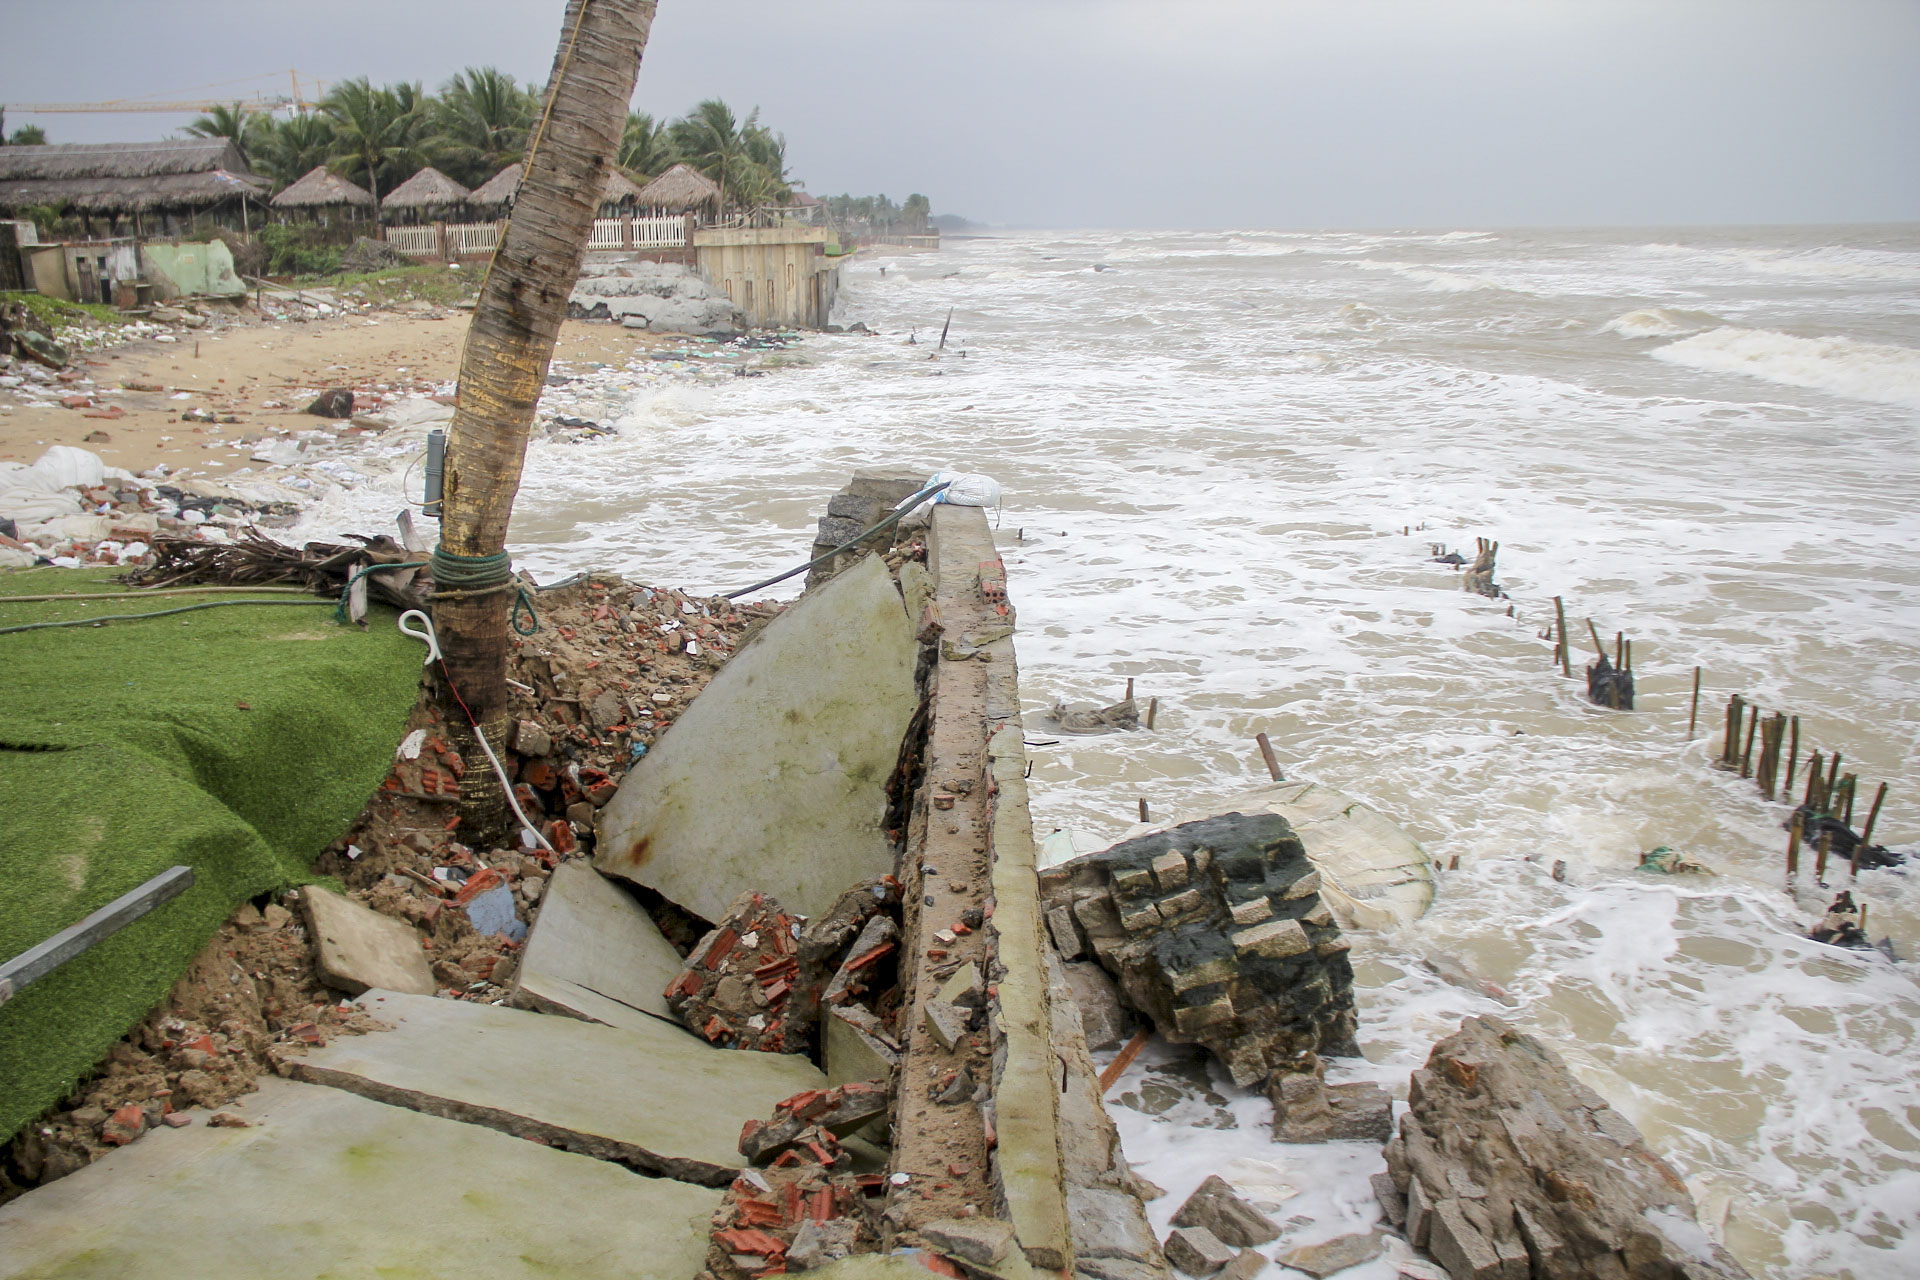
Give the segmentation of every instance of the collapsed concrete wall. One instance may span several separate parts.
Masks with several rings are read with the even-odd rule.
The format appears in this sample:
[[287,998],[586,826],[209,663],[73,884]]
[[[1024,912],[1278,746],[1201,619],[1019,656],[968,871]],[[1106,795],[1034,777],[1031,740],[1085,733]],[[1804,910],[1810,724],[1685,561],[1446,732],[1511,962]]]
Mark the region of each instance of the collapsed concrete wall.
[[870,558],[779,615],[737,651],[659,744],[634,767],[597,820],[596,868],[644,886],[707,920],[718,920],[740,892],[764,892],[797,914],[809,916],[828,910],[847,885],[893,871],[894,855],[883,827],[886,786],[917,703],[914,685],[916,649],[900,594],[879,558]]
[[1355,1009],[1347,944],[1318,892],[1322,881],[1284,817],[1268,813],[1233,813],[1137,838],[1041,873],[1041,894],[1053,940],[1068,960],[1090,954],[1109,970],[1133,1006],[1147,1014],[1168,1040],[1205,1045],[1223,1062],[1238,1085],[1256,1085],[1275,1072],[1298,1071],[1304,1055],[1357,1055]]
[[1491,1016],[1466,1019],[1458,1032],[1435,1045],[1424,1068],[1412,1074],[1407,1115],[1386,1151],[1389,1173],[1375,1180],[1387,1216],[1457,1280],[1522,1280],[1530,1274],[1564,1280],[1744,1280],[1746,1273],[1697,1223],[1695,1205],[1677,1173],[1648,1147],[1632,1124],[1570,1073],[1561,1059],[1534,1038]]

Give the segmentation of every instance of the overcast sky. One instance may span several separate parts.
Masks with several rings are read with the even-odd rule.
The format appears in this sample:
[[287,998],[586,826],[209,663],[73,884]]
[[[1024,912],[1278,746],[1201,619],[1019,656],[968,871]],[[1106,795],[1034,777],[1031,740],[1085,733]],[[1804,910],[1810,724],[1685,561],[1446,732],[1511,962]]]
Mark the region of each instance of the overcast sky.
[[[662,0],[636,93],[636,107],[667,117],[716,94],[787,134],[793,173],[816,194],[926,192],[936,209],[1007,225],[1146,227],[1470,226],[1920,221],[1920,0],[687,0]],[[523,79],[544,80],[560,30],[561,0],[245,0],[63,0],[0,3],[0,100],[15,103],[285,90],[288,67],[311,79],[419,80],[432,89],[465,64],[494,64]],[[39,122],[56,142],[167,137],[186,116],[32,114],[9,108],[6,127]],[[219,90],[202,87],[251,75],[265,78]]]

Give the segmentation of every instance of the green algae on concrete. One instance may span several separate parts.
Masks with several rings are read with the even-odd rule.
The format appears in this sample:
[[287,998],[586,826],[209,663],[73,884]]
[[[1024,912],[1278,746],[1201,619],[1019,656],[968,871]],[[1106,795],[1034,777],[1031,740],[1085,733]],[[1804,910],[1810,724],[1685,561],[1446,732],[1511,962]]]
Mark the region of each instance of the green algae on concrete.
[[779,1102],[804,1090],[825,1087],[826,1079],[804,1056],[720,1049],[658,1019],[623,1028],[502,1007],[377,991],[360,996],[359,1004],[394,1030],[341,1038],[288,1063],[294,1078],[360,1093],[377,1100],[488,1126],[679,1178],[723,1186],[745,1162],[736,1145],[746,1120],[764,1120]]
[[[289,605],[283,594],[270,606],[224,607],[145,621],[0,635],[0,899],[0,955],[14,957],[177,863],[194,868],[194,887],[28,987],[0,1010],[0,1140],[62,1097],[157,1002],[240,901],[308,878],[310,861],[356,817],[384,775],[419,685],[419,646],[396,632],[391,611],[376,611],[370,631],[337,626],[324,602]],[[155,611],[229,596],[8,604],[6,596],[118,590],[110,571],[37,569],[0,573],[0,626]]]
[[881,559],[872,555],[805,596],[766,626],[732,657],[654,749],[631,770],[598,820],[597,868],[650,888],[707,920],[721,919],[734,897],[749,890],[768,894],[790,912],[811,916],[829,909],[847,885],[894,870],[884,831],[885,790],[916,703],[914,672],[917,650],[902,599]]
[[613,1164],[333,1090],[268,1078],[234,1109],[251,1127],[163,1129],[0,1208],[0,1280],[201,1280],[207,1276],[305,1280],[371,1276],[432,1280],[686,1280],[704,1266],[708,1220],[720,1202],[719,1191],[637,1175]]

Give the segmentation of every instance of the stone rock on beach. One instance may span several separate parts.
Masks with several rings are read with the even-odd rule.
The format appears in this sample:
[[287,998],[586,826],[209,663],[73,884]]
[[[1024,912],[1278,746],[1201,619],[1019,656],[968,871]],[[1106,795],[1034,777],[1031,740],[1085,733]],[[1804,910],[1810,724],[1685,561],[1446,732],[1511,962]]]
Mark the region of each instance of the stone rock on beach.
[[1575,1280],[1737,1280],[1747,1273],[1698,1226],[1695,1204],[1676,1172],[1648,1147],[1632,1124],[1573,1076],[1553,1051],[1496,1017],[1477,1017],[1434,1047],[1425,1068],[1412,1073],[1408,1111],[1386,1153],[1392,1184],[1381,1197],[1390,1216],[1399,1208],[1388,1189],[1405,1197],[1405,1235],[1413,1245],[1424,1248],[1457,1280],[1500,1280],[1531,1275]]
[[1225,1064],[1237,1084],[1247,1087],[1298,1065],[1303,1053],[1355,1056],[1357,1022],[1347,944],[1318,893],[1320,878],[1286,820],[1276,815],[1232,813],[1146,835],[1041,872],[1041,894],[1049,931],[1067,960],[1091,953],[1117,980],[1123,993],[1171,1042],[1203,1044]]

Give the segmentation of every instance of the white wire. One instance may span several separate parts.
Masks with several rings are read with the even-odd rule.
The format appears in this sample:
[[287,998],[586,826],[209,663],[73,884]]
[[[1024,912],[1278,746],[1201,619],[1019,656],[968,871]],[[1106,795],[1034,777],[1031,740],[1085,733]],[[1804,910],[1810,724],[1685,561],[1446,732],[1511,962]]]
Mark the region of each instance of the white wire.
[[[523,835],[530,835],[535,842],[557,858],[559,853],[527,817],[517,799],[513,785],[479,725],[475,723],[471,725],[476,738],[502,785],[508,802],[523,828]],[[429,649],[422,665],[429,665],[442,657],[433,622],[429,616],[420,610],[407,610],[400,615],[397,626],[402,633],[425,642]],[[425,631],[409,629],[406,624],[409,619],[418,619]]]

